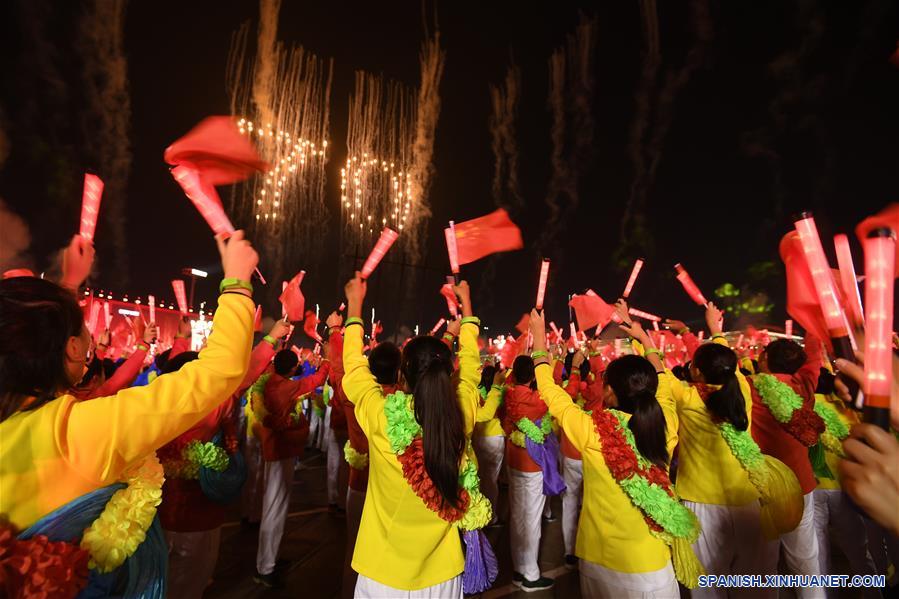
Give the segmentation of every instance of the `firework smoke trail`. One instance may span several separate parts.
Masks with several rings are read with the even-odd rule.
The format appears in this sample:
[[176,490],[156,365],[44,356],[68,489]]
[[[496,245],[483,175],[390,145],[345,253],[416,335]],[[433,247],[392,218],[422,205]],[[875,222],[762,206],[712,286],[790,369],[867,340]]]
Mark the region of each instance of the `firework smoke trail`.
[[228,59],[227,83],[231,96],[231,107],[241,131],[253,140],[262,157],[272,166],[269,172],[255,176],[234,189],[231,205],[232,217],[239,223],[249,223],[254,236],[288,239],[292,242],[262,245],[262,259],[270,277],[277,280],[296,271],[298,264],[314,269],[322,260],[321,236],[327,234],[328,214],[325,203],[326,165],[328,161],[330,96],[334,62],[323,60],[299,46],[288,46],[277,40],[279,0],[261,0],[255,58],[249,55],[250,23],[243,24],[234,34]]
[[105,182],[102,219],[103,233],[98,239],[101,249],[108,244],[113,253],[113,275],[123,284],[128,282],[128,264],[126,246],[124,205],[131,166],[131,150],[129,136],[131,113],[126,59],[123,45],[126,4],[125,0],[94,0],[87,4],[79,25],[78,45],[83,57],[83,88],[89,107],[84,126],[84,138],[93,152],[94,164]]
[[595,42],[596,18],[588,19],[582,17],[574,35],[568,37],[567,46],[554,51],[549,61],[550,74],[548,104],[552,117],[551,137],[552,143],[551,163],[553,170],[545,199],[550,212],[550,217],[540,241],[540,247],[544,249],[553,246],[563,221],[564,211],[576,208],[579,203],[578,185],[581,172],[589,159],[593,138],[594,123],[592,115],[593,87],[593,57]]
[[513,64],[508,67],[503,85],[489,87],[492,111],[489,120],[489,127],[491,135],[491,145],[495,160],[495,167],[492,185],[492,193],[495,205],[505,208],[513,213],[523,207],[523,199],[521,195],[518,180],[518,161],[519,157],[515,131],[515,122],[517,115],[521,77],[519,68]]

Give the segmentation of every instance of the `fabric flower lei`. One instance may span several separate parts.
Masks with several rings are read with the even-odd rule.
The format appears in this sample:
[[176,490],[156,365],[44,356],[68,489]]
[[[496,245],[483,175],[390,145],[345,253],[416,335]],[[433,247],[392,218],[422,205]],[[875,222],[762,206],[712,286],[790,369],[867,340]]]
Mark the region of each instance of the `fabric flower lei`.
[[123,482],[127,483],[127,487],[116,491],[109,500],[100,516],[84,531],[81,542],[81,547],[90,553],[89,567],[103,573],[107,573],[121,566],[124,561],[133,554],[144,540],[156,514],[156,509],[162,500],[163,469],[155,454],[151,454],[147,459],[125,473]]
[[0,581],[0,589],[8,592],[10,597],[74,597],[87,585],[89,553],[74,543],[62,542],[51,542],[46,535],[37,535],[28,540],[17,540],[18,529],[7,520],[3,518],[0,522]]
[[542,418],[540,428],[532,421],[524,416],[515,423],[518,430],[512,432],[510,436],[510,440],[519,447],[526,448],[526,438],[528,438],[534,443],[540,445],[544,443],[546,437],[552,430],[552,422],[548,414]]
[[817,415],[824,421],[825,429],[820,438],[821,442],[827,450],[842,458],[845,457],[842,447],[842,442],[849,434],[849,428],[840,418],[836,410],[825,402],[819,400],[815,402],[814,409]]
[[349,440],[345,443],[344,450],[345,461],[353,468],[356,470],[363,470],[369,466],[369,457],[367,453],[359,452],[353,448]]
[[816,444],[819,436],[824,429],[824,423],[822,419],[810,405],[806,406],[802,398],[787,384],[779,380],[775,376],[763,373],[753,376],[751,380],[763,402],[774,417],[784,429],[806,447],[810,447]]
[[458,508],[442,500],[424,466],[424,453],[420,427],[410,407],[412,396],[398,391],[385,397],[385,416],[387,423],[386,434],[392,450],[402,467],[404,477],[412,489],[431,511],[435,512],[444,520],[464,530],[477,530],[487,525],[492,517],[492,507],[489,501],[481,494],[477,467],[472,457],[472,449],[469,442],[465,452],[465,462],[460,470],[459,479],[460,487]]
[[197,440],[192,440],[182,449],[181,459],[164,461],[164,469],[165,475],[171,478],[198,479],[201,466],[220,472],[226,470],[231,460],[225,449],[211,442],[201,442]]

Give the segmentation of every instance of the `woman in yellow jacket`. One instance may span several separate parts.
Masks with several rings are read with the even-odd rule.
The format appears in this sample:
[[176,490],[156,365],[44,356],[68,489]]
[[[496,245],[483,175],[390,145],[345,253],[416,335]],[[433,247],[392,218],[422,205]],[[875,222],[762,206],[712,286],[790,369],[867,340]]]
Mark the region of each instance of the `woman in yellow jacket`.
[[402,389],[385,397],[362,352],[363,342],[362,306],[366,287],[358,273],[346,286],[348,311],[344,339],[344,376],[342,384],[359,423],[369,440],[369,472],[368,489],[352,562],[353,569],[359,573],[355,590],[356,597],[462,597],[464,561],[459,528],[469,532],[488,524],[491,516],[490,504],[480,492],[477,471],[470,440],[479,400],[478,320],[472,316],[468,285],[464,282],[454,288],[460,298],[463,317],[459,338],[459,380],[455,390],[451,377],[453,370],[453,354],[444,342],[429,336],[416,337],[405,345],[401,363]]
[[[634,597],[679,598],[677,579],[695,587],[698,565],[688,546],[699,534],[698,523],[694,515],[679,502],[667,474],[669,452],[666,419],[654,396],[658,382],[655,368],[645,358],[627,355],[610,363],[604,373],[606,404],[619,409],[598,409],[589,414],[578,407],[567,392],[555,383],[545,347],[545,329],[543,315],[535,310],[530,319],[538,388],[552,415],[560,424],[569,440],[583,454],[584,500],[577,533],[576,554],[580,559],[581,594],[585,597]],[[677,560],[672,567],[672,550]]]
[[[29,585],[40,579],[45,593],[58,583],[57,595],[65,595],[86,585],[86,559],[99,572],[113,572],[151,536],[156,507],[161,497],[162,470],[153,452],[180,435],[228,398],[240,384],[247,368],[252,340],[254,307],[249,281],[259,257],[239,231],[226,242],[218,239],[225,275],[213,332],[199,358],[175,373],[159,377],[148,386],[128,388],[110,396],[80,403],[69,391],[82,377],[90,342],[81,310],[70,288],[77,288],[89,271],[94,249],[81,238],[76,252],[66,252],[66,268],[81,273],[68,290],[49,282],[28,276],[0,281],[0,510],[27,552],[27,543],[41,543],[41,533],[60,543],[52,546],[68,569],[55,565],[50,572],[38,572],[34,561],[13,584]],[[72,518],[62,515],[67,505],[78,503],[106,488],[119,489],[109,497],[101,514],[82,535],[59,539],[51,532],[34,533],[47,518],[53,518],[58,529]],[[52,580],[62,570],[76,573],[64,582]],[[155,594],[164,593],[164,581],[156,581]]]

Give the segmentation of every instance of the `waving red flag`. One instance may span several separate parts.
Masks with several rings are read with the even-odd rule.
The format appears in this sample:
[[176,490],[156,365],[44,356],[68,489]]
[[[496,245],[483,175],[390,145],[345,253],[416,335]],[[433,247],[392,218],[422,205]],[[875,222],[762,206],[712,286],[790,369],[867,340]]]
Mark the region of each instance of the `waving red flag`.
[[323,341],[322,338],[317,331],[317,328],[319,321],[314,312],[310,310],[305,312],[305,319],[303,329],[308,336],[320,343]]
[[440,293],[445,297],[450,314],[455,318],[459,313],[459,303],[451,284],[446,283],[441,288]]
[[611,320],[615,310],[600,297],[594,293],[589,293],[584,295],[574,295],[569,303],[576,313],[578,324],[581,330],[585,330],[599,326],[605,326]]
[[812,333],[819,338],[826,341],[830,339],[830,334],[826,325],[812,278],[798,233],[792,230],[784,236],[780,243],[779,251],[785,266],[787,290],[787,313],[807,331]]
[[172,165],[187,164],[199,172],[205,182],[213,186],[229,184],[247,179],[255,171],[268,171],[268,166],[259,156],[251,141],[239,132],[237,124],[229,116],[210,116],[203,120],[180,139],[171,144],[165,151],[163,160]]
[[284,289],[279,298],[286,313],[289,320],[293,322],[304,320],[305,299],[300,287],[300,285],[305,275],[305,271],[301,271],[294,276]]
[[515,327],[518,332],[522,334],[527,334],[529,330],[530,320],[530,316],[528,313],[524,313]]
[[[867,218],[857,225],[856,232],[860,242],[864,245],[866,239],[869,232],[878,228],[890,228],[899,236],[899,203],[892,203],[878,214]],[[894,277],[899,277],[899,244],[897,244],[896,255],[894,259]]]
[[516,250],[523,248],[523,243],[520,230],[510,219],[507,212],[503,209],[499,209],[485,216],[455,224],[455,232],[458,257],[458,264],[463,265],[476,261],[490,254]]

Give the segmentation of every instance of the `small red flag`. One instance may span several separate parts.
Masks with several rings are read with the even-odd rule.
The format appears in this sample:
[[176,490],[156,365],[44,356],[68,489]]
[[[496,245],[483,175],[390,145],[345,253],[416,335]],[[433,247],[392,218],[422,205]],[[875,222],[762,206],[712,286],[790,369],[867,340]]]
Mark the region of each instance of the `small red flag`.
[[503,209],[499,209],[485,216],[456,224],[455,229],[456,244],[458,255],[458,263],[462,265],[474,262],[490,254],[515,250],[523,248],[523,243],[520,230],[510,219],[507,212]]
[[528,313],[524,313],[515,327],[518,332],[522,334],[526,334],[529,330],[530,320],[530,316]]
[[459,313],[459,306],[457,298],[451,284],[444,284],[441,288],[440,293],[445,297],[450,314],[455,318]]
[[314,312],[310,310],[305,312],[305,319],[303,329],[308,336],[320,343],[322,342],[322,338],[317,331],[317,328],[319,321]]
[[164,159],[170,165],[189,165],[200,173],[204,181],[211,185],[225,185],[245,180],[255,171],[268,171],[268,166],[259,156],[251,141],[239,131],[237,124],[229,116],[212,116],[206,118],[181,138],[173,143],[165,150]]
[[615,310],[600,297],[594,293],[583,295],[574,295],[569,303],[576,313],[578,324],[581,330],[585,330],[599,326],[605,326],[611,320]]
[[288,318],[292,322],[296,322],[304,320],[305,310],[305,299],[300,287],[300,285],[305,275],[305,271],[301,271],[294,276],[284,289],[279,298]]

